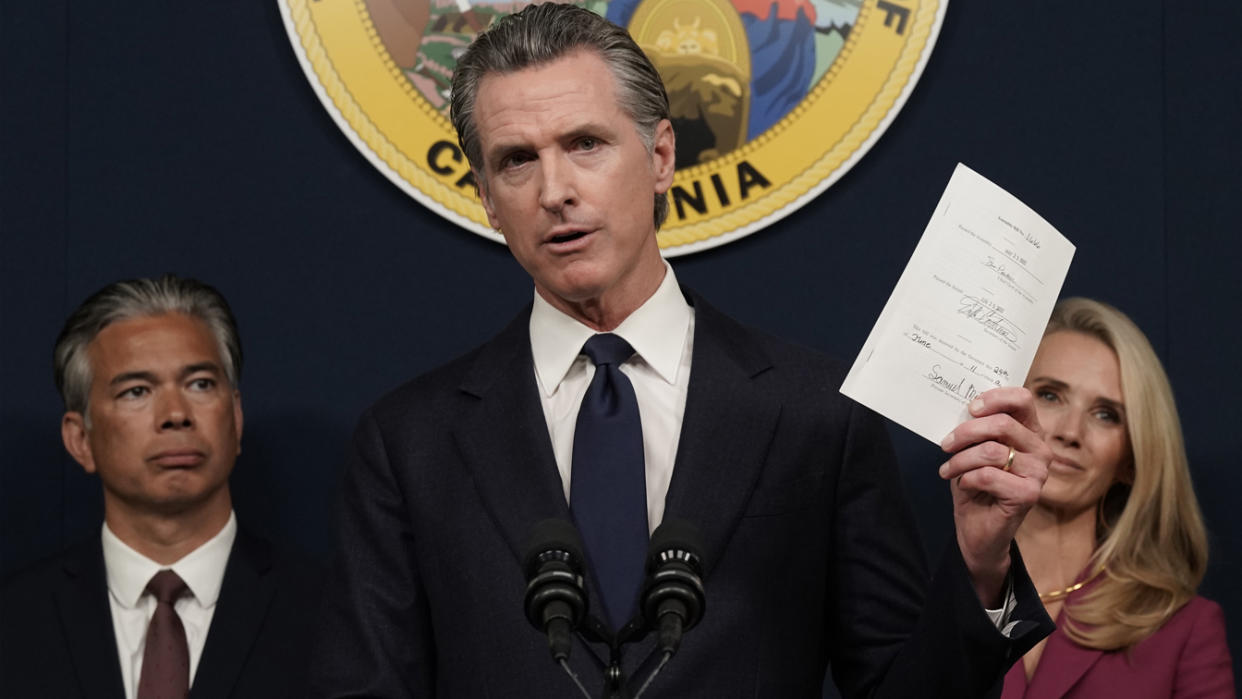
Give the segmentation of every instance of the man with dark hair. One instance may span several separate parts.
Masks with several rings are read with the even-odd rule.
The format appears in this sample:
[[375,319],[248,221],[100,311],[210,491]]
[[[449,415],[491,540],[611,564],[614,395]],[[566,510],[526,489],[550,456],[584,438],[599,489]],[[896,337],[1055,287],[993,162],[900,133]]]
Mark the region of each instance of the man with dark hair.
[[[674,170],[674,136],[659,75],[624,31],[582,8],[546,3],[496,22],[459,60],[452,91],[452,116],[488,216],[534,283],[534,302],[495,338],[473,352],[396,390],[363,414],[343,490],[340,542],[313,672],[314,696],[444,697],[575,696],[580,692],[548,657],[547,641],[523,617],[524,578],[521,561],[532,526],[546,518],[571,519],[582,536],[592,613],[614,631],[636,617],[648,534],[664,520],[681,519],[702,533],[707,611],[644,697],[819,697],[828,664],[846,697],[975,697],[997,688],[1005,669],[1051,628],[1011,543],[1017,526],[1038,497],[1051,455],[1040,439],[1031,396],[1022,388],[996,389],[971,404],[972,415],[942,443],[952,456],[940,471],[953,488],[956,536],[931,580],[880,418],[838,393],[845,367],[830,359],[743,327],[678,285],[655,240]],[[601,686],[593,656],[607,658],[607,650],[579,636],[568,667],[593,687]],[[651,636],[625,650],[621,670],[631,679],[656,642]]]
[[224,299],[215,289],[194,280],[167,277],[116,282],[91,296],[68,318],[54,351],[55,379],[67,408],[60,427],[65,448],[86,472],[99,476],[103,489],[105,519],[100,536],[16,577],[4,587],[0,603],[0,693],[6,696],[101,697],[123,698],[292,696],[304,674],[308,618],[316,603],[316,575],[303,563],[276,554],[269,545],[238,527],[227,480],[240,450],[243,414],[238,390],[243,355],[233,315]]

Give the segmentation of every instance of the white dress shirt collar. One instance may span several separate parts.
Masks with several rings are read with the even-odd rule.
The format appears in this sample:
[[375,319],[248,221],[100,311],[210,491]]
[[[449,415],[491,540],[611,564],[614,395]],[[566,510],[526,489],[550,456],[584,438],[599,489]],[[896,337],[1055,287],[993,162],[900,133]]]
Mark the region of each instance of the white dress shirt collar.
[[[612,332],[626,340],[640,357],[667,383],[675,385],[693,311],[682,294],[670,265],[665,261],[666,272],[662,282],[653,295],[631,314]],[[543,395],[548,398],[555,393],[581,351],[582,346],[596,331],[552,306],[536,292],[530,320],[530,336],[536,375]]]
[[152,576],[162,569],[172,569],[186,584],[197,603],[204,607],[212,607],[218,599],[227,562],[237,531],[235,514],[230,511],[230,517],[220,532],[199,547],[171,565],[161,565],[133,549],[114,534],[105,522],[102,529],[102,544],[108,587],[115,600],[125,608],[133,608],[138,605]]

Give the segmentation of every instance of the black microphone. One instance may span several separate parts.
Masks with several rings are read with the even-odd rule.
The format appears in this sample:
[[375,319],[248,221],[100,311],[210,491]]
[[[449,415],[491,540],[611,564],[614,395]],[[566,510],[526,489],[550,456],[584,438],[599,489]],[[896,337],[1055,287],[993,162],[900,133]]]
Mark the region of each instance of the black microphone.
[[665,520],[652,535],[647,563],[648,577],[641,600],[644,619],[658,634],[658,648],[669,658],[678,650],[683,633],[693,628],[701,619],[705,610],[705,593],[702,577],[702,566],[700,538],[695,526],[683,520]]
[[523,564],[528,583],[525,596],[525,611],[528,621],[537,629],[547,634],[554,662],[563,663],[569,658],[574,634],[586,614],[587,600],[582,573],[584,560],[579,536],[574,526],[564,519],[546,519],[534,525]]

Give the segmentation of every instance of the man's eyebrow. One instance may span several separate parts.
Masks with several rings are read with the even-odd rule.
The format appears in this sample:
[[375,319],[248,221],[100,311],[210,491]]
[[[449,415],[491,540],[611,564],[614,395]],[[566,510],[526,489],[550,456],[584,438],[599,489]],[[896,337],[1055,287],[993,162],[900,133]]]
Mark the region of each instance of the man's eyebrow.
[[132,381],[145,381],[149,383],[155,383],[157,379],[154,373],[147,371],[132,371],[119,374],[113,377],[109,383],[110,385],[114,386]]
[[493,143],[488,146],[484,149],[484,158],[487,160],[496,159],[513,152],[528,150],[532,147],[526,140],[515,140],[513,141],[504,141]]
[[[142,370],[126,372],[117,375],[110,380],[109,384],[114,386],[132,381],[144,381],[148,383],[158,383],[158,377],[154,372]],[[179,372],[179,376],[183,378],[196,373],[205,372],[218,376],[224,373],[220,365],[212,361],[204,361],[185,366]]]
[[598,124],[593,122],[584,123],[565,133],[564,137],[571,140],[585,136],[596,136],[609,133],[611,130],[602,124]]
[[[602,123],[592,122],[577,125],[573,128],[558,135],[557,140],[562,142],[571,141],[586,137],[602,138],[609,141],[614,133],[614,129]],[[534,150],[530,143],[523,140],[495,143],[485,149],[484,156],[486,162],[496,162],[513,153]]]
[[222,369],[216,362],[210,361],[205,361],[187,365],[181,370],[180,375],[184,377],[197,373],[203,372],[207,372],[217,376],[223,373]]

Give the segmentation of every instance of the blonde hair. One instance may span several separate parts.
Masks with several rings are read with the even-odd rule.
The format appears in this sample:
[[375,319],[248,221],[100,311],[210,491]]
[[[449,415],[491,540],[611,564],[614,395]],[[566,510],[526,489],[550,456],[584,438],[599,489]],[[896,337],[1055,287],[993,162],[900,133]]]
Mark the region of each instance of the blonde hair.
[[1101,502],[1097,542],[1086,576],[1098,580],[1089,590],[1066,605],[1066,634],[1079,645],[1099,650],[1116,650],[1132,646],[1158,630],[1171,616],[1194,596],[1207,567],[1208,543],[1201,512],[1193,491],[1183,439],[1170,382],[1146,336],[1126,315],[1106,304],[1086,298],[1067,298],[1056,305],[1044,336],[1061,331],[1080,332],[1101,341],[1113,350],[1119,362],[1122,392],[1133,463],[1133,483],[1128,487],[1118,484]]

